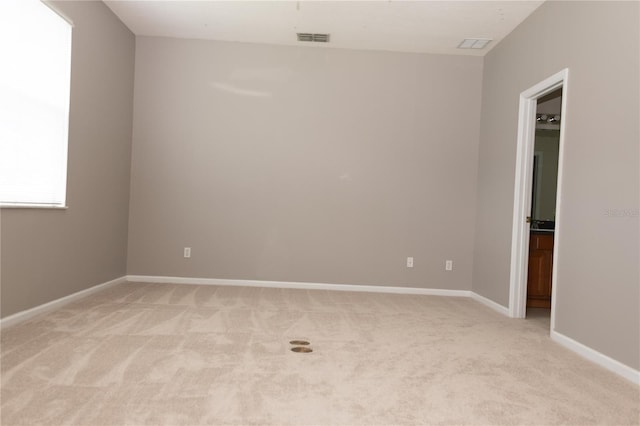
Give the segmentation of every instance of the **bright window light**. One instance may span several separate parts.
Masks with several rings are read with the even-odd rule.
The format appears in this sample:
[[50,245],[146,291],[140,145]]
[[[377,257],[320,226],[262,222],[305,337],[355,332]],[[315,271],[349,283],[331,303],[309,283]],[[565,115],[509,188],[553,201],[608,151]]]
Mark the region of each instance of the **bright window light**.
[[38,0],[0,0],[0,39],[2,62],[0,69],[0,206],[28,206],[61,207],[65,205],[66,191],[68,129],[71,56],[71,25],[45,4]]

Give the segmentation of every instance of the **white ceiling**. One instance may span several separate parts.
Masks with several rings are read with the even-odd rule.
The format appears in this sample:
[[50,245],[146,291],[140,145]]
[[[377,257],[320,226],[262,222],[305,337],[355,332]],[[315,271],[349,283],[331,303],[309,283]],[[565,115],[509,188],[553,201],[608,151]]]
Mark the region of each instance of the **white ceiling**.
[[[287,45],[308,45],[339,48],[468,55],[484,55],[538,7],[543,1],[392,1],[385,0],[373,1],[176,1],[141,0],[132,1],[104,0],[108,7],[137,35],[216,40]],[[331,41],[327,44],[297,42],[295,32],[318,33],[330,33]],[[456,48],[464,38],[486,38],[494,40],[483,50]]]

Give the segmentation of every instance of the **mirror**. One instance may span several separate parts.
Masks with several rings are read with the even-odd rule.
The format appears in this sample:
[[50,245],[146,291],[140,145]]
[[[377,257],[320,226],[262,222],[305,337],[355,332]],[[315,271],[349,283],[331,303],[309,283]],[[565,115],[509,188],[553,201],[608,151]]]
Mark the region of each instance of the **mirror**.
[[534,153],[533,175],[532,186],[532,202],[531,215],[533,228],[552,229],[555,222],[555,212],[556,202],[559,144],[560,130],[547,130],[537,129],[536,133]]
[[531,213],[531,229],[555,229],[555,218],[559,153],[562,89],[562,87],[538,99],[537,107],[535,140],[533,164]]

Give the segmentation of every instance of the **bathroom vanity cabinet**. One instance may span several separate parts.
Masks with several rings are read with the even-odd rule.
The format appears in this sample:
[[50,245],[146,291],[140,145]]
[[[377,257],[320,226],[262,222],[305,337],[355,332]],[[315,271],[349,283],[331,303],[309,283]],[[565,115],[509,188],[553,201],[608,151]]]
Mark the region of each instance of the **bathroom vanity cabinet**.
[[547,231],[531,231],[530,236],[528,272],[527,299],[527,307],[550,308],[551,304],[552,277],[553,263],[554,232]]

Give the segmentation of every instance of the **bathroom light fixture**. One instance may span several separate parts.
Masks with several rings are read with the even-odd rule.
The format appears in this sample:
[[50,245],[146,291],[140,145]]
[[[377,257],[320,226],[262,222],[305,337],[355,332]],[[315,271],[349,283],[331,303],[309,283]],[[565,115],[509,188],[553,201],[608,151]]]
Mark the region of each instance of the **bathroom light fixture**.
[[536,115],[536,120],[538,123],[559,124],[561,117],[560,115],[554,114],[555,115],[545,114],[540,113]]
[[553,114],[538,113],[536,116],[536,129],[541,130],[559,130],[560,128],[561,115],[557,114]]

